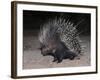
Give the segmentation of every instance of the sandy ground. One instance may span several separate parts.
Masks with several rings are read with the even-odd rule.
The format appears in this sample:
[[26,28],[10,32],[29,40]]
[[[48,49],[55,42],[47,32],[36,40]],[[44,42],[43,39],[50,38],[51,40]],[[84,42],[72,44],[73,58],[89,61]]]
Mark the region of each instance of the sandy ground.
[[89,36],[81,36],[81,39],[84,43],[81,44],[87,47],[84,49],[84,54],[81,56],[79,60],[77,59],[72,60],[66,59],[65,59],[60,63],[57,64],[56,62],[52,62],[53,58],[52,56],[42,56],[40,50],[38,50],[39,46],[39,42],[36,34],[33,35],[31,34],[27,35],[24,35],[24,42],[23,40],[24,45],[23,48],[24,46],[23,61],[23,69],[30,69],[43,68],[47,68],[62,67],[72,67],[85,66],[89,66],[90,64],[90,43]]

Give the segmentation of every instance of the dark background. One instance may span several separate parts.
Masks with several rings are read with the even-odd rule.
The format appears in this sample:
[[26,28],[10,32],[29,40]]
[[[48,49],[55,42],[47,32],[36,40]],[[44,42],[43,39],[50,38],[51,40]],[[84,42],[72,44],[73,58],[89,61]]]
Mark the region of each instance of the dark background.
[[86,13],[75,13],[61,12],[53,12],[39,11],[32,11],[28,10],[30,11],[26,10],[23,10],[23,31],[26,32],[24,31],[35,30],[39,30],[40,26],[46,22],[51,19],[55,19],[57,17],[58,18],[62,16],[67,19],[68,19],[76,25],[82,20],[82,21],[78,26],[77,28],[79,32],[83,32],[80,34],[85,35],[90,35],[91,29],[90,30],[91,26],[90,28],[91,24],[90,26],[91,22],[90,24],[91,19],[91,15]]

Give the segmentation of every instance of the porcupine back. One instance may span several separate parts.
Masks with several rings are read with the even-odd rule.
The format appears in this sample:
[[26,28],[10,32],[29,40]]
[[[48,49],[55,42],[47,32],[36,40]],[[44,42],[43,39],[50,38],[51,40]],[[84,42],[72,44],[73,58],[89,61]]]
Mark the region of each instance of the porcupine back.
[[[56,45],[57,40],[61,40],[66,46],[67,48],[68,46],[69,50],[75,52],[76,54],[80,54],[82,51],[81,40],[79,39],[79,35],[77,34],[79,34],[76,27],[77,27],[80,22],[76,25],[73,25],[75,24],[68,19],[66,19],[59,17],[61,18],[56,18],[52,20],[51,20],[44,24],[40,30],[39,39],[41,43],[45,45],[49,45],[50,40],[53,40],[55,43]],[[60,38],[57,38],[58,37]]]

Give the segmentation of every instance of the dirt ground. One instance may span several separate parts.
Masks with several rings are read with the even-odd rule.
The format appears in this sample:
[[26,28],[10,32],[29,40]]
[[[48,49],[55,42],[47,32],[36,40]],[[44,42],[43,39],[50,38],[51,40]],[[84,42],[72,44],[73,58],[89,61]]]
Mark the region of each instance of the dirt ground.
[[52,56],[42,56],[40,50],[38,50],[39,46],[39,42],[36,34],[32,35],[34,34],[27,34],[29,35],[24,35],[24,39],[23,44],[24,44],[23,48],[24,46],[23,53],[23,69],[30,69],[43,68],[47,68],[62,67],[72,67],[85,66],[89,66],[91,61],[90,56],[90,40],[89,36],[81,36],[81,39],[84,43],[81,44],[87,47],[84,49],[84,54],[80,57],[79,61],[78,59],[71,60],[67,59],[65,59],[60,63],[52,62],[53,58]]

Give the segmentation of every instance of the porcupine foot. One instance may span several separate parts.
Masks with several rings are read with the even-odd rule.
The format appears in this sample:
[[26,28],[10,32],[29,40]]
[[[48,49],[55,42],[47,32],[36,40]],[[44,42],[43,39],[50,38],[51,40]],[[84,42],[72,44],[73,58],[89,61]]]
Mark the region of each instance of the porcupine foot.
[[71,60],[74,60],[76,56],[76,54],[73,53],[73,55],[72,53],[69,59]]
[[61,63],[62,61],[62,59],[59,59],[58,58],[57,63]]
[[63,59],[62,57],[58,56],[58,58],[57,63],[61,63]]
[[72,56],[68,59],[73,60],[74,60],[75,56]]
[[53,58],[55,59],[51,62],[56,62],[57,60],[57,58]]

